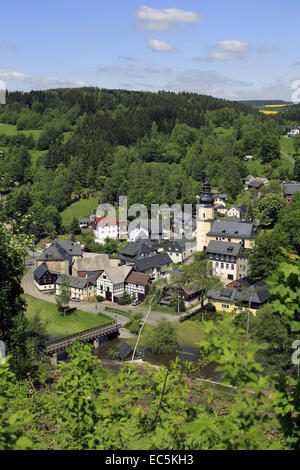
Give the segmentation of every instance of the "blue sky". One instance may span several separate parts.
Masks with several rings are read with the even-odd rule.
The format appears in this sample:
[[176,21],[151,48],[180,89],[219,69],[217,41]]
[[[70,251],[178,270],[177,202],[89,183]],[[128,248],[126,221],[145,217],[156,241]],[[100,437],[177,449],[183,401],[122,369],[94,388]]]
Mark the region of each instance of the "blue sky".
[[292,93],[291,83],[300,77],[299,2],[295,0],[231,0],[199,1],[191,0],[153,1],[113,0],[109,1],[93,0],[11,0],[1,4],[0,51],[0,80],[4,81],[9,90],[47,89],[57,87],[90,85],[108,88],[123,88],[131,90],[151,90],[192,91],[232,99],[291,99]]

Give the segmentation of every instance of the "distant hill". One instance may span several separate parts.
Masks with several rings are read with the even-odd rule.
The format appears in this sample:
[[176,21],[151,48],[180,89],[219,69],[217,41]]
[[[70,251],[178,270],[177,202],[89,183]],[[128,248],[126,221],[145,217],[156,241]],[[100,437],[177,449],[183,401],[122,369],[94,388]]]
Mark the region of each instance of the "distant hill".
[[252,106],[259,106],[272,105],[276,105],[291,104],[293,103],[281,100],[239,100],[240,103]]

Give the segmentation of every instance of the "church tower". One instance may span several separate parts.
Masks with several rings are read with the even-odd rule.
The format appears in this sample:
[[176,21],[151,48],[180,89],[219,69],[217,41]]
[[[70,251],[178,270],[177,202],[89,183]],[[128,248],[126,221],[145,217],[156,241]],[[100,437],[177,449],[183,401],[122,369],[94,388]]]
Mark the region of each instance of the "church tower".
[[210,231],[211,223],[214,219],[214,200],[210,190],[210,183],[205,180],[203,192],[200,198],[200,202],[197,206],[197,251],[202,251],[206,249],[208,244],[207,241],[207,233]]

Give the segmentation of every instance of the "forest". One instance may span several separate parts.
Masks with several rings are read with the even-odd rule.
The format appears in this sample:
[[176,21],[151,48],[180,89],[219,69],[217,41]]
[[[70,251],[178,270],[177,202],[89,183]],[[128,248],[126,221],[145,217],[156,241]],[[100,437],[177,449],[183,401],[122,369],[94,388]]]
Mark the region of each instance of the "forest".
[[[280,155],[280,138],[299,117],[299,107],[293,107],[273,118],[266,117],[252,107],[243,104],[190,93],[148,92],[129,92],[121,90],[102,90],[95,88],[61,89],[26,93],[20,92],[8,93],[7,105],[0,107],[0,190],[6,196],[6,214],[8,218],[28,216],[32,227],[43,220],[41,230],[47,233],[59,233],[62,229],[59,214],[69,205],[75,196],[101,194],[101,201],[116,203],[119,195],[127,195],[129,204],[140,202],[148,206],[152,203],[196,203],[196,196],[201,190],[204,177],[209,179],[213,187],[228,195],[231,202],[235,202],[243,188],[242,178],[249,174],[249,169],[243,159],[244,155],[252,155],[260,159],[264,174],[268,178],[292,179],[294,170],[284,165]],[[40,235],[37,227],[36,232],[37,240]]]

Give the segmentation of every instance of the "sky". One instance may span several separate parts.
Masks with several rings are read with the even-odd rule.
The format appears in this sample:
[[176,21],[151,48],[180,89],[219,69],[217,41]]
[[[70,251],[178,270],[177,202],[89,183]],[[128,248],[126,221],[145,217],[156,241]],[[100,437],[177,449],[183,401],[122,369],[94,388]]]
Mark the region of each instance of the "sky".
[[218,0],[212,1],[180,0],[153,1],[115,0],[10,0],[1,3],[0,16],[0,86],[3,81],[8,90],[18,90],[45,89],[63,87],[97,86],[101,88],[156,91],[160,90],[196,92],[234,100],[251,99],[281,99],[290,101],[300,86],[300,71],[299,0]]

